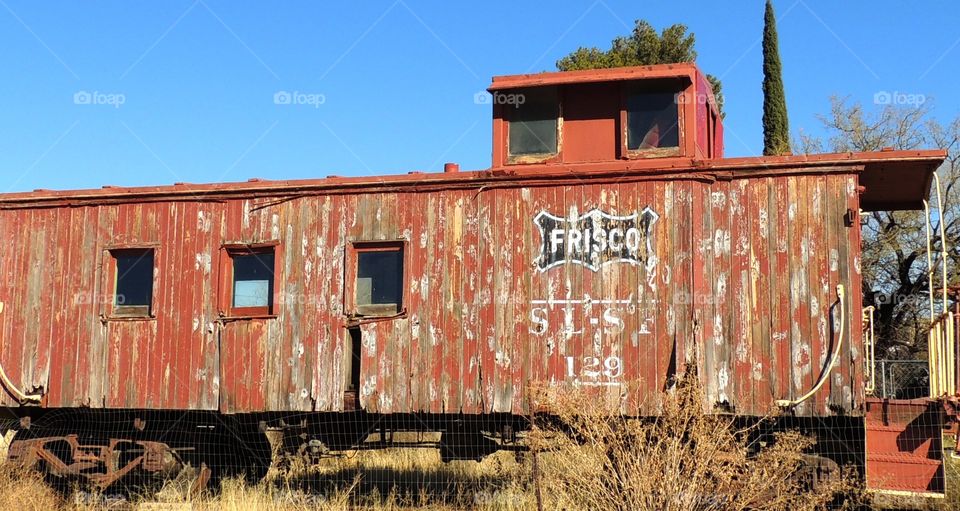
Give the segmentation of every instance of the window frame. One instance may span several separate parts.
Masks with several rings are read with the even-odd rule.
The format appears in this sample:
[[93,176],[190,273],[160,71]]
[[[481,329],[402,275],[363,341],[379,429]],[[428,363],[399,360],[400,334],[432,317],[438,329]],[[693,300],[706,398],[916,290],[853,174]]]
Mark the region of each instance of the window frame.
[[[512,105],[500,104],[495,105],[504,113],[504,143],[506,160],[506,164],[528,164],[562,162],[563,144],[563,88],[556,86],[549,87],[531,87],[514,90],[504,94],[527,94],[531,91],[539,91],[545,89],[552,89],[552,93],[556,101],[557,110],[556,127],[556,151],[552,153],[536,153],[517,155],[512,154],[510,144],[510,134],[513,122],[510,117],[509,112],[517,108]],[[497,91],[493,94],[504,92]]]
[[[102,282],[101,288],[107,292],[101,292],[100,306],[100,318],[105,321],[150,321],[156,319],[157,278],[158,244],[152,244],[143,243],[139,244],[110,245],[103,248]],[[117,252],[134,252],[136,251],[151,251],[153,260],[150,293],[150,303],[146,306],[133,306],[117,305],[116,300],[119,283]]]
[[[620,128],[620,156],[625,159],[641,159],[671,157],[681,157],[686,154],[685,147],[686,141],[684,107],[695,100],[694,94],[691,87],[687,85],[678,90],[665,86],[658,87],[649,85],[645,87],[636,84],[621,86]],[[659,92],[670,93],[674,94],[677,114],[677,125],[678,145],[669,147],[640,149],[629,149],[629,98],[636,94],[646,92]],[[685,101],[678,101],[679,97],[683,97]]]
[[[401,239],[397,240],[352,240],[346,244],[344,272],[344,314],[349,318],[360,321],[369,320],[374,320],[406,316],[409,296],[408,283],[410,276],[410,259],[409,240]],[[401,256],[400,302],[396,312],[385,314],[376,314],[362,313],[356,301],[357,282],[359,271],[359,254],[370,252],[400,252]]]
[[[278,317],[278,311],[280,296],[280,290],[282,259],[282,247],[278,240],[259,243],[224,243],[221,247],[219,253],[219,271],[220,281],[218,297],[218,315],[224,319],[270,319]],[[238,255],[248,255],[270,253],[274,256],[272,290],[268,306],[242,307],[234,307],[234,257]]]
[[718,116],[714,109],[713,104],[708,104],[707,109],[707,158],[712,159],[716,158],[716,128]]

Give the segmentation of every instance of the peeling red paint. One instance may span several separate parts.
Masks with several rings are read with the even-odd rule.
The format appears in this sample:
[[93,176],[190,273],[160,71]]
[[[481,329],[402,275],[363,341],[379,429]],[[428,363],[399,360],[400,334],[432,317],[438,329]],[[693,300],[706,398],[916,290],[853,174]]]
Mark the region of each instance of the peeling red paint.
[[[407,193],[324,195],[281,201],[269,198],[204,199],[59,208],[2,209],[0,225],[8,251],[1,256],[6,282],[0,289],[7,306],[3,363],[21,381],[47,389],[47,406],[221,409],[225,411],[341,411],[350,369],[346,355],[350,341],[343,309],[344,247],[348,241],[406,239],[408,250],[404,281],[409,301],[401,318],[363,325],[359,396],[361,407],[386,413],[414,411],[448,412],[525,411],[524,389],[528,383],[589,384],[581,378],[618,364],[622,377],[601,388],[612,398],[636,385],[629,406],[644,406],[686,362],[697,364],[710,397],[743,413],[764,413],[774,399],[799,395],[820,376],[831,340],[824,337],[837,283],[859,290],[859,274],[853,270],[860,233],[844,225],[843,214],[856,204],[856,169],[836,168],[824,174],[801,173],[752,179],[746,175],[729,180],[622,180],[616,184],[594,184],[587,179],[546,186]],[[593,209],[624,216],[648,207],[660,214],[650,234],[658,262],[651,268],[623,263],[609,264],[596,271],[566,263],[539,273],[534,267],[542,239],[532,218],[542,210],[561,216]],[[277,317],[223,321],[217,306],[222,245],[275,243],[284,248],[277,262]],[[110,276],[102,273],[106,247],[156,245],[155,319],[135,321],[100,320],[104,305],[73,298],[87,294],[110,296]],[[860,349],[859,328],[853,325],[838,373],[852,394],[836,387],[833,378],[804,414],[827,414],[829,405],[854,413],[863,400],[860,369],[851,354]],[[850,300],[846,317],[856,321],[857,300]],[[532,317],[549,322],[542,333]]]
[[[800,396],[820,378],[836,339],[836,284],[847,288],[845,348],[828,384],[812,400],[795,408],[797,415],[862,414],[863,399],[860,316],[859,229],[845,224],[846,212],[873,207],[913,207],[926,192],[918,187],[943,160],[944,151],[908,151],[722,159],[722,126],[706,124],[712,111],[687,102],[678,106],[682,148],[668,158],[617,159],[617,148],[591,148],[592,127],[614,130],[597,139],[620,144],[613,102],[601,108],[610,119],[572,118],[567,126],[581,137],[549,163],[506,166],[502,144],[495,145],[495,167],[481,171],[309,180],[0,194],[0,273],[0,301],[5,302],[0,363],[26,389],[43,387],[47,407],[73,407],[220,410],[226,412],[341,411],[357,404],[370,412],[527,413],[529,385],[588,388],[628,410],[654,413],[661,392],[692,365],[704,383],[709,402],[749,415],[765,415],[775,400]],[[349,316],[350,242],[404,241],[403,310],[395,316],[373,320]],[[109,249],[148,245],[155,249],[154,317],[120,320],[106,315],[115,279],[105,261]],[[235,246],[275,246],[274,312],[231,318],[231,273],[224,249]],[[626,70],[541,74],[496,79],[491,89],[686,76],[684,94],[707,93],[703,78],[692,64]],[[541,230],[538,214],[564,227],[557,234]],[[544,246],[568,248],[545,265]],[[921,176],[904,188],[883,177]],[[496,117],[494,140],[503,142],[505,120]]]

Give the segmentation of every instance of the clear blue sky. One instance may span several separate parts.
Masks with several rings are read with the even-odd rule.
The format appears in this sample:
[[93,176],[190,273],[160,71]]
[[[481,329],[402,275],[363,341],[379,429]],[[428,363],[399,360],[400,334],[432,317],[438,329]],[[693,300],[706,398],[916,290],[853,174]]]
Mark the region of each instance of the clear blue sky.
[[[0,192],[24,190],[245,180],[251,177],[274,179],[376,174],[439,169],[444,161],[458,161],[466,169],[487,168],[490,158],[490,106],[474,104],[474,94],[488,86],[491,75],[552,70],[557,59],[581,45],[607,47],[614,36],[629,32],[636,18],[645,18],[659,28],[679,21],[695,32],[701,68],[723,79],[726,98],[726,155],[757,155],[761,149],[761,61],[762,1],[706,1],[466,2],[399,0],[356,2],[267,2],[212,0],[54,2],[0,0],[0,103]],[[960,1],[886,1],[778,0],[779,34],[792,131],[820,132],[816,115],[827,111],[830,94],[846,95],[873,108],[875,93],[924,94],[939,119],[949,120],[960,114],[960,95],[955,91],[960,73]],[[274,104],[277,91],[300,92],[299,105]]]

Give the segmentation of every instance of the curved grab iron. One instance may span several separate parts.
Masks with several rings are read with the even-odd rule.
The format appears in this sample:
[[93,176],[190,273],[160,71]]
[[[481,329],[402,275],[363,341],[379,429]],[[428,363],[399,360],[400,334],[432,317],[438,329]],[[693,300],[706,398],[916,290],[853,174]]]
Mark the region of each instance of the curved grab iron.
[[775,401],[777,406],[783,408],[789,408],[799,404],[813,396],[823,385],[827,380],[840,355],[840,348],[842,345],[845,323],[845,293],[843,284],[836,285],[836,292],[840,308],[840,322],[836,346],[830,360],[829,364],[818,381],[808,392],[796,399],[792,400],[788,400],[784,399]]

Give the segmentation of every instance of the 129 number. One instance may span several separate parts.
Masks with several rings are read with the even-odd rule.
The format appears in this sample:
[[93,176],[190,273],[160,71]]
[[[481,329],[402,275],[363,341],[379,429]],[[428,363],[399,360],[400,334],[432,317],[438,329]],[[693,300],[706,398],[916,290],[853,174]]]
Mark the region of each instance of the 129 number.
[[611,356],[602,360],[598,357],[589,356],[580,358],[572,356],[566,356],[566,377],[574,379],[584,379],[594,381],[600,380],[601,376],[609,380],[617,379],[621,377],[623,372],[623,366],[621,358],[616,356]]

